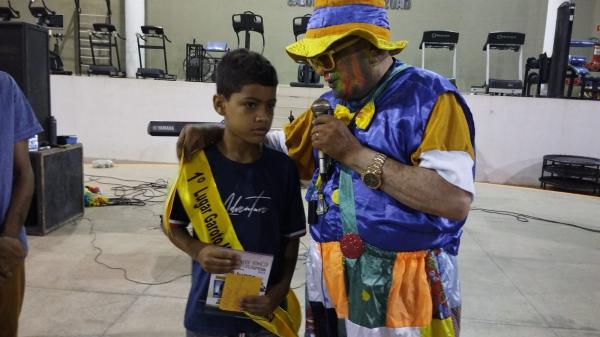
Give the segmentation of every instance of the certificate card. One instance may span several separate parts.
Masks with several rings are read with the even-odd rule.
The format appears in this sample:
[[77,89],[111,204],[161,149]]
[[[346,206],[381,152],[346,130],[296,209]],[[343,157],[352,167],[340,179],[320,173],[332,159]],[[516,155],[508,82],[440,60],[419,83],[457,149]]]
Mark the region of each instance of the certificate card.
[[[265,293],[273,261],[273,255],[256,253],[245,251],[234,251],[241,256],[241,267],[228,274],[211,274],[209,282],[206,304],[208,306],[220,308],[229,311],[239,311],[237,305],[242,297],[250,295],[264,295]],[[221,307],[222,300],[226,303]]]

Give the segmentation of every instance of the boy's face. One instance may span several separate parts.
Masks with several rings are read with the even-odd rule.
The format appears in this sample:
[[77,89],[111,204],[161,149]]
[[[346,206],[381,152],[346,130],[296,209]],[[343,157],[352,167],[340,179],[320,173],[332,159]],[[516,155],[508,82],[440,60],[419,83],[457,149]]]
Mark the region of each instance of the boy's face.
[[232,94],[228,100],[223,95],[215,95],[213,99],[214,107],[217,112],[224,117],[226,132],[239,139],[245,142],[255,144],[262,144],[268,131],[271,127],[276,101],[276,87],[266,86],[255,84],[243,85],[241,92]]

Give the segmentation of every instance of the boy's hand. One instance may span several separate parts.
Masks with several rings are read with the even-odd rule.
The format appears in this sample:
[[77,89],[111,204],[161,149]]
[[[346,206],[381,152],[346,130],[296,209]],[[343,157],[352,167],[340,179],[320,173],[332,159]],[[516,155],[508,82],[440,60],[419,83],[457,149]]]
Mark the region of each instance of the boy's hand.
[[247,296],[242,299],[240,303],[240,309],[255,315],[261,316],[269,318],[273,312],[282,301],[284,299],[276,299],[268,294],[262,296]]
[[213,274],[220,274],[232,272],[233,270],[238,269],[241,265],[241,257],[232,250],[212,245],[207,245],[199,250],[194,259],[199,262],[204,270]]
[[178,158],[184,157],[184,161],[190,160],[193,153],[199,150],[203,150],[209,145],[218,141],[223,138],[223,124],[219,123],[206,123],[202,124],[189,124],[184,126],[181,131],[177,143],[177,154]]

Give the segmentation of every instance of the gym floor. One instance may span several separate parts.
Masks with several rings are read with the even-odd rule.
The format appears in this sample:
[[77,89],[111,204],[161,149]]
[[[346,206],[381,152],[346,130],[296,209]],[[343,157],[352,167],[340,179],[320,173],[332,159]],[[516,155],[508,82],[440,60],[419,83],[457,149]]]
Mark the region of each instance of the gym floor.
[[[477,184],[477,195],[464,230],[459,259],[463,296],[462,337],[526,336],[531,337],[600,337],[600,291],[597,284],[600,279],[600,198],[589,196],[498,185]],[[118,206],[87,208],[83,219],[67,224],[43,237],[29,237],[30,251],[26,266],[27,284],[24,307],[21,316],[20,337],[170,337],[185,336],[182,320],[190,281],[190,259],[167,241],[158,224],[163,203],[150,202],[143,206]],[[152,182],[173,177],[177,169],[176,165],[144,164],[118,164],[112,168],[98,169],[85,165],[86,184],[100,186],[104,193],[111,195],[110,184],[139,184],[95,176],[106,176]],[[298,264],[292,284],[302,302],[303,296],[305,247],[301,246]],[[566,223],[561,224],[501,214],[495,211],[509,211]],[[574,224],[594,231],[573,227],[567,224]],[[165,199],[159,195],[154,200]]]

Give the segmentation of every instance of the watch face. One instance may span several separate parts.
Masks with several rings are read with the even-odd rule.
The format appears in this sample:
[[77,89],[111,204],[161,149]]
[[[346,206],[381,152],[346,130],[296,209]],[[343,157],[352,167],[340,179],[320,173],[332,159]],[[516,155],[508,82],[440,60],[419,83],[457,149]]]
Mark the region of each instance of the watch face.
[[380,187],[381,183],[381,178],[376,174],[372,172],[368,172],[366,173],[365,173],[362,180],[366,186],[372,189],[376,189]]

